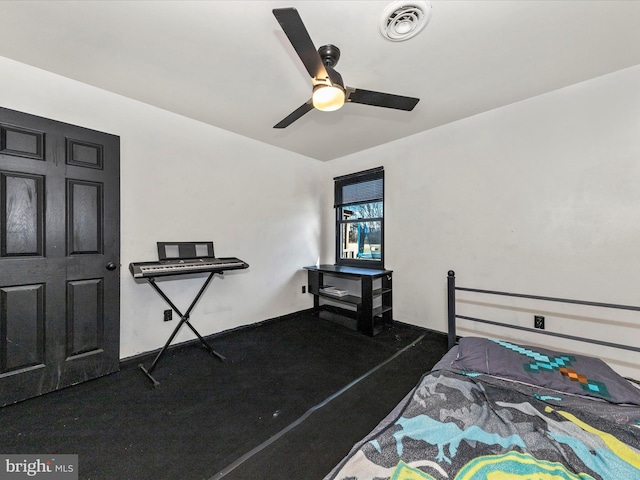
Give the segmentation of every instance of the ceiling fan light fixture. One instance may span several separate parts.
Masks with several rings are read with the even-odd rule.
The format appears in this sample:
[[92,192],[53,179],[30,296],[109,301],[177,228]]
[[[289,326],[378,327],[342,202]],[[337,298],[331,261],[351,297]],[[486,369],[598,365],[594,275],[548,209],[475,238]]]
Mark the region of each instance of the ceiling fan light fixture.
[[346,97],[345,90],[338,85],[331,85],[321,84],[315,86],[313,90],[312,101],[314,107],[319,110],[324,111],[336,111],[344,105]]

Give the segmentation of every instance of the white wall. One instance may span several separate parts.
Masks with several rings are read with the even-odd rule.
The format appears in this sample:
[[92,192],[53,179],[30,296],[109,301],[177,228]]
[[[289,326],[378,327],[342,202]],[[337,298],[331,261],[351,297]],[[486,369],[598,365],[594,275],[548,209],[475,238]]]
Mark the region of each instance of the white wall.
[[[331,177],[383,165],[386,173],[385,223],[386,231],[385,266],[394,270],[394,319],[446,332],[446,273],[455,269],[460,286],[634,305],[640,304],[640,66],[636,66],[372,149],[330,162]],[[533,326],[533,312],[543,312],[547,318],[547,329],[585,334],[638,346],[640,342],[640,314],[619,312],[606,323],[600,311],[588,308],[561,320],[558,306],[549,304],[523,308],[515,323]],[[617,354],[598,347],[590,352],[617,360],[616,369],[640,379],[639,354]],[[323,262],[333,262],[334,219],[331,211],[324,218]],[[510,338],[523,338],[517,331],[508,331]],[[573,323],[574,317],[582,317],[581,327]],[[420,108],[428,108],[429,98],[424,98]],[[459,310],[470,307],[462,303]]]
[[[251,266],[250,270],[216,278],[194,312],[194,322],[204,335],[311,307],[311,296],[300,294],[300,286],[307,283],[303,265],[334,261],[333,177],[381,165],[386,169],[386,266],[394,270],[394,317],[398,320],[442,331],[446,330],[446,271],[456,270],[459,285],[625,304],[639,304],[640,265],[640,135],[640,65],[328,163],[317,162],[204,124],[0,57],[0,102],[2,106],[119,135],[121,139],[121,185],[122,189],[121,354],[122,358],[162,346],[176,322],[162,323],[162,311],[168,307],[149,286],[135,283],[127,270],[129,262],[156,258],[155,241],[214,240],[217,255],[243,257]],[[515,322],[530,326],[534,312],[546,314],[548,329],[583,332],[637,344],[640,338],[638,314],[617,314],[612,321],[592,309],[566,315],[556,306],[523,307]],[[163,281],[163,287],[184,310],[202,279]],[[638,355],[625,356],[600,349],[594,352],[614,361],[617,370],[640,379]],[[519,333],[509,332],[503,336],[519,339]],[[175,341],[192,338],[187,331]],[[580,327],[573,324],[576,316],[583,321]]]
[[[148,285],[134,281],[127,268],[131,261],[157,260],[156,241],[214,241],[216,256],[237,256],[250,264],[249,270],[216,276],[193,313],[193,324],[204,335],[309,308],[312,300],[299,289],[307,282],[302,266],[316,263],[319,250],[319,233],[323,203],[320,199],[324,165],[314,160],[260,143],[114,94],[0,57],[0,106],[119,135],[121,140],[121,358],[162,347],[178,320],[164,323],[162,313],[168,306]],[[184,313],[204,278],[163,281],[161,286]],[[186,327],[175,342],[194,338]]]

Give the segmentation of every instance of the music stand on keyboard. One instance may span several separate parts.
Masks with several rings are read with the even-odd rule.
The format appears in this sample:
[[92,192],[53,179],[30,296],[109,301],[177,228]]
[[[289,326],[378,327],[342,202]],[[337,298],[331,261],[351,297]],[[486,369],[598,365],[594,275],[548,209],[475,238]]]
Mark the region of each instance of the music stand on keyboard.
[[[213,242],[190,243],[180,242],[180,249],[183,255],[189,256],[193,252],[202,252],[201,256],[196,256],[200,262],[193,262],[194,269],[190,268],[189,263],[185,264],[182,258],[178,258],[178,263],[168,260],[166,255],[159,252],[165,248],[173,250],[174,246],[178,248],[178,243],[171,244],[158,241],[159,256],[162,262],[139,262],[130,264],[130,270],[133,276],[145,278],[151,286],[180,317],[180,321],[148,369],[146,369],[142,363],[138,366],[153,383],[155,388],[161,384],[151,375],[159,361],[181,328],[186,324],[197,337],[206,350],[224,362],[225,357],[213,349],[204,339],[190,322],[190,315],[193,309],[213,278],[216,273],[222,274],[227,270],[248,268],[248,264],[236,258],[225,258],[217,259],[213,257]],[[207,278],[184,314],[180,311],[154,280],[159,276],[176,275],[207,271]],[[202,257],[202,255],[212,255],[210,257]],[[203,243],[207,248],[201,249]],[[173,270],[176,266],[180,270]],[[175,255],[169,258],[176,258]]]

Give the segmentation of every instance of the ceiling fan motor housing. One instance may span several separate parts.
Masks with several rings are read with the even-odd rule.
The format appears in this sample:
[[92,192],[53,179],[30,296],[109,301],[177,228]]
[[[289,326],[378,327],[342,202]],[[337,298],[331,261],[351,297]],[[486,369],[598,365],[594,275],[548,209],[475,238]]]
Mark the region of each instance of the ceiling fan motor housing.
[[339,48],[331,44],[327,44],[318,48],[318,52],[325,66],[334,67],[338,63],[340,56],[340,52]]

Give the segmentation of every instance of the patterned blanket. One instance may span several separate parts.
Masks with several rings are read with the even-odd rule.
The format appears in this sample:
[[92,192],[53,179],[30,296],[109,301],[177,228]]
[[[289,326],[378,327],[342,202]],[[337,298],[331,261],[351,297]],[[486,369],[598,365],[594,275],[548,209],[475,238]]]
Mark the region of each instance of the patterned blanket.
[[564,393],[557,390],[474,372],[463,372],[453,367],[432,372],[424,376],[413,392],[327,476],[325,480],[410,480],[433,479],[477,480],[518,479],[608,479],[623,480],[640,479],[640,405],[618,404],[603,399]]

